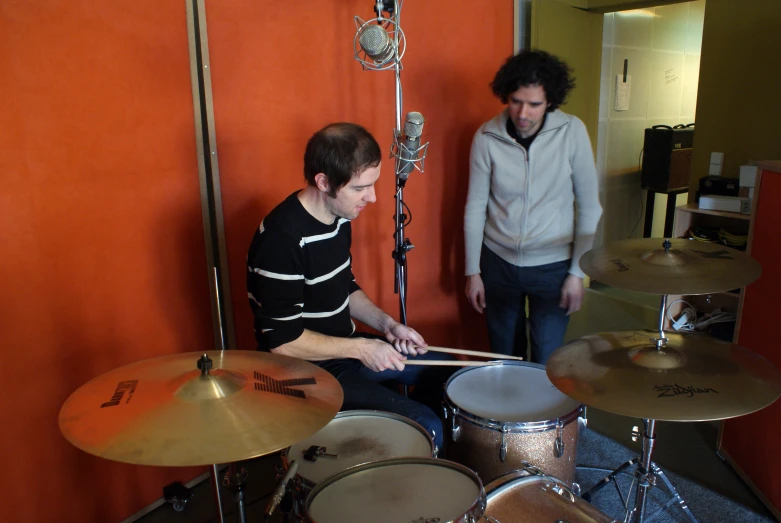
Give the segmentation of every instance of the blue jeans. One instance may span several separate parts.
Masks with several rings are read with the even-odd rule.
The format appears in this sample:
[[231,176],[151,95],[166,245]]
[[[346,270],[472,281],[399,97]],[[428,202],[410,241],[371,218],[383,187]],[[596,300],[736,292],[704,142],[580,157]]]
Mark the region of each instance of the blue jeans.
[[[445,366],[405,366],[404,371],[392,370],[376,372],[363,365],[358,359],[335,359],[316,363],[337,378],[343,389],[344,397],[342,411],[367,409],[391,412],[411,419],[419,424],[431,435],[437,449],[442,449],[443,441],[443,427],[439,414],[442,410],[442,401],[444,384],[457,367]],[[381,384],[390,380],[414,387],[408,398]],[[415,360],[448,360],[453,359],[447,354],[429,352],[423,355],[416,356]],[[383,339],[376,336],[358,333],[359,336]]]
[[553,351],[562,346],[569,319],[565,309],[559,307],[562,286],[568,274],[570,260],[532,267],[521,267],[510,264],[483,245],[480,266],[486,297],[486,308],[484,312],[488,328],[491,352],[526,357],[526,322],[525,301],[528,296],[531,351],[531,362],[545,364]]

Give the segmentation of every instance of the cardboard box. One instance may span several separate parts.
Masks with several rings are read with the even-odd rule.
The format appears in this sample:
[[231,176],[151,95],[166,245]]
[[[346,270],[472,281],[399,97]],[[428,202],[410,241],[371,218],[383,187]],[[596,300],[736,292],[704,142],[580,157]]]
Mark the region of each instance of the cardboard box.
[[701,196],[699,202],[699,208],[702,209],[723,211],[747,214],[751,213],[751,202],[750,198],[712,195],[707,196]]
[[759,168],[753,165],[740,165],[739,186],[742,187],[755,187],[756,180]]

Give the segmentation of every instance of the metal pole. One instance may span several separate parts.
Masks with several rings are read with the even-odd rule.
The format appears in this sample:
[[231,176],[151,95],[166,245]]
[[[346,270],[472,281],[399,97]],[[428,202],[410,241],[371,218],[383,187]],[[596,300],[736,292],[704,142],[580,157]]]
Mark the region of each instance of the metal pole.
[[666,343],[666,338],[664,332],[664,326],[667,304],[668,295],[662,295],[661,298],[660,308],[660,312],[658,324],[659,337],[657,340],[657,349],[661,349]]
[[652,469],[652,463],[651,459],[655,442],[655,420],[654,419],[643,420],[645,425],[645,430],[643,438],[643,449],[641,477],[638,484],[636,500],[634,511],[634,523],[642,523],[645,515],[645,507],[649,489],[652,488],[650,478],[653,474]]
[[218,523],[224,523],[224,515],[221,496],[220,487],[220,483],[218,475],[219,474],[217,465],[213,464],[210,468],[210,472],[211,480],[218,518]]

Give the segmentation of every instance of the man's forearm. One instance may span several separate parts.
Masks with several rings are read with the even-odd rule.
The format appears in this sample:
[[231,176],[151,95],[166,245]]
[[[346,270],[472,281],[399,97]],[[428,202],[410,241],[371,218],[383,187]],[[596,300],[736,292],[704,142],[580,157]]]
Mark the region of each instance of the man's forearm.
[[305,329],[299,338],[273,349],[273,353],[314,361],[343,358],[358,358],[361,340],[360,338],[344,338],[325,335]]
[[350,296],[350,313],[351,317],[386,335],[398,322],[373,303],[363,290],[354,291]]

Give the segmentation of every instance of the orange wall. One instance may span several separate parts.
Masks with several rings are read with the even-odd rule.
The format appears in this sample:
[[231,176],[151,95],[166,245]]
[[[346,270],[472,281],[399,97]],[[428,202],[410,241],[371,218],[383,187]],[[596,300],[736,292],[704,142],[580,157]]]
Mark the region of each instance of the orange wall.
[[0,374],[1,447],[3,451],[0,520],[31,522],[109,522],[124,519],[161,496],[161,486],[175,479],[189,481],[201,470],[163,469],[118,464],[90,456],[68,444],[58,431],[58,411],[69,394],[90,379],[123,364],[163,354],[208,349],[213,341],[200,210],[184,1],[28,0],[0,2],[0,235],[3,253],[0,257],[0,345],[4,353]]
[[[0,239],[5,250],[0,259],[0,341],[7,357],[0,367],[2,425],[0,443],[6,451],[1,518],[29,522],[59,521],[110,522],[130,516],[160,496],[163,484],[192,479],[200,470],[127,466],[92,457],[70,446],[59,433],[56,414],[69,394],[90,379],[124,364],[163,354],[210,349],[213,341],[200,209],[184,1],[29,0],[0,2],[0,122]],[[333,120],[353,120],[366,125],[388,151],[394,120],[393,74],[362,71],[352,57],[353,15],[372,16],[369,0],[284,2],[239,0],[207,3],[207,12],[220,166],[239,348],[254,347],[244,284],[244,256],[249,241],[262,216],[303,182],[301,161],[304,144],[313,131]],[[468,310],[463,295],[462,211],[467,187],[469,144],[476,128],[500,109],[487,85],[500,62],[512,52],[512,0],[484,3],[454,0],[446,12],[438,2],[407,1],[401,23],[410,43],[404,62],[405,111],[418,110],[426,116],[425,138],[431,142],[425,175],[413,173],[404,196],[415,218],[407,233],[417,247],[410,253],[409,318],[433,344],[486,348],[483,318]],[[397,312],[397,298],[393,293],[393,172],[387,160],[379,186],[380,199],[354,224],[355,272],[365,290],[387,310]]]
[[[305,143],[314,131],[333,121],[355,121],[369,128],[385,151],[389,151],[395,122],[394,74],[390,71],[363,71],[353,58],[354,16],[371,19],[373,2],[362,0],[305,1],[292,4],[274,1],[239,0],[206,4],[218,150],[237,340],[240,348],[255,347],[245,285],[245,259],[247,246],[262,217],[287,195],[304,185],[302,161]],[[496,69],[513,50],[512,1],[480,2],[457,0],[447,3],[413,0],[405,2],[400,24],[407,37],[407,51],[403,59],[404,112],[419,111],[425,116],[424,139],[430,142],[425,173],[412,173],[403,196],[414,218],[406,233],[416,247],[409,254],[408,319],[434,345],[488,349],[483,319],[468,307],[463,294],[463,212],[468,180],[468,160],[471,138],[479,125],[502,109],[487,87]],[[398,317],[398,297],[393,292],[394,162],[385,160],[378,186],[378,202],[364,211],[354,224],[353,253],[355,274],[362,287],[381,307]]]

